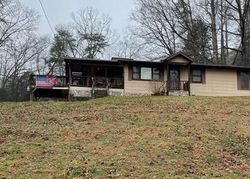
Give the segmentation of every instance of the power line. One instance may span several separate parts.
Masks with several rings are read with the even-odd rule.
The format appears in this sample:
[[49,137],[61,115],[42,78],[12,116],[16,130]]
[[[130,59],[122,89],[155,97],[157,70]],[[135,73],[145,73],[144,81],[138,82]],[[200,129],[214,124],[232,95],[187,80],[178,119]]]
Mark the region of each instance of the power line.
[[41,1],[42,0],[38,0],[40,4],[42,10],[46,19],[52,33],[54,34],[54,31],[51,24],[46,12],[44,7]]
[[[48,24],[53,35],[54,37],[55,35],[55,33],[53,29],[49,19],[46,12],[41,0],[38,0],[42,9],[43,12]],[[68,41],[65,42],[68,43],[69,46],[71,46],[70,42]],[[75,49],[78,54],[80,54],[77,48]]]

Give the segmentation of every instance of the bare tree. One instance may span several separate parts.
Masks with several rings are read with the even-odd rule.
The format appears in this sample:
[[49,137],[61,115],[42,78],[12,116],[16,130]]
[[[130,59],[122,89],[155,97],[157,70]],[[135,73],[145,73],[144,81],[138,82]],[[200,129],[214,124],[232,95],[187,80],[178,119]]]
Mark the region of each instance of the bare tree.
[[124,36],[122,40],[120,40],[116,43],[114,44],[113,55],[114,56],[116,56],[126,58],[137,58],[141,57],[141,54],[145,47],[143,44],[137,42],[139,41],[133,35],[127,34],[129,35]]
[[[197,62],[203,62],[205,57],[201,58],[202,55],[206,55],[210,53],[198,51],[202,49],[202,50],[209,51],[208,46],[208,41],[202,39],[204,36],[204,32],[200,31],[197,31],[197,24],[207,25],[194,11],[194,3],[189,0],[181,0],[177,1],[173,0],[137,0],[138,4],[138,7],[132,16],[139,26],[135,31],[140,38],[144,39],[145,43],[154,45],[166,52],[160,55],[173,54],[177,52],[177,51],[189,49],[188,50],[189,55],[193,56]],[[185,48],[185,45],[188,45],[188,48]],[[205,26],[205,33],[207,33]],[[202,34],[197,34],[197,32],[200,33]]]
[[73,13],[72,15],[73,19],[73,30],[75,31],[76,39],[77,56],[82,57],[86,57],[93,58],[97,56],[97,54],[102,53],[104,50],[109,44],[109,43],[111,36],[111,31],[110,27],[111,19],[109,16],[105,15],[100,15],[98,11],[92,8],[88,8],[84,9],[80,9],[77,13]]
[[[36,61],[38,56],[48,47],[48,43],[46,38],[38,38],[32,34],[28,34],[24,33],[26,34],[18,34],[15,38],[8,41],[8,43],[5,48],[1,51],[4,55],[1,61],[1,65],[2,67],[0,72],[1,82],[1,88],[5,88],[7,84],[11,81],[15,84],[16,80],[16,78],[22,74],[27,71],[34,71],[32,70],[36,68],[33,66],[32,68],[32,63],[38,62]],[[36,69],[39,70],[41,69]]]
[[224,30],[225,32],[224,27],[227,22],[226,21],[226,20],[225,16],[227,11],[225,10],[224,1],[222,0],[220,0],[220,22],[221,38],[221,61],[224,65],[226,62],[225,46]]
[[[243,61],[245,65],[250,65],[250,59],[247,48],[250,46],[249,34],[250,28],[250,0],[201,0],[197,1],[183,0],[137,0],[138,7],[132,16],[137,24],[135,31],[138,36],[143,39],[145,44],[150,44],[159,48],[164,49],[166,54],[172,54],[180,50],[188,50],[191,56],[197,59],[207,59],[214,63],[221,63],[225,64],[230,61],[233,54],[235,56],[233,61],[236,63]],[[203,30],[197,29],[197,24],[200,24]],[[207,33],[204,33],[204,29],[205,31],[208,29]]]
[[247,8],[249,8],[247,12],[246,23],[246,27],[245,25],[246,29],[245,32],[246,36],[245,34],[246,42],[246,60],[247,58],[249,62],[250,60],[250,7]]
[[[44,37],[37,36],[35,32],[36,28],[36,24],[38,20],[38,17],[35,12],[23,6],[19,1],[11,0],[3,0],[1,5],[0,11],[1,15],[0,26],[0,92],[6,94],[10,94],[8,100],[15,99],[16,101],[18,97],[23,96],[20,93],[20,85],[23,86],[22,84],[25,79],[28,80],[27,77],[28,73],[34,71],[39,71],[45,68],[40,59],[43,52],[47,49],[48,45],[48,39]],[[22,81],[20,84],[20,79]]]
[[24,7],[18,1],[12,0],[8,0],[10,1],[3,1],[2,4],[3,4],[0,13],[1,11],[0,30],[0,47],[4,45],[11,37],[17,33],[24,31],[30,31],[35,29],[38,18],[36,17],[38,17],[34,11]]
[[244,65],[250,65],[250,59],[248,58],[247,57],[247,35],[249,27],[246,25],[249,24],[248,19],[248,17],[250,9],[250,0],[225,0],[231,10],[235,12],[234,14],[230,14],[230,18],[235,21],[238,27],[239,34],[238,32],[230,33],[232,34],[239,37],[240,39],[240,41],[239,48],[233,47],[232,48],[228,47],[230,49],[238,52],[239,54],[240,52],[240,63]]
[[216,16],[217,17],[218,1],[216,0],[210,0],[210,5],[211,13],[209,13],[211,18],[211,26],[212,38],[213,54],[213,58],[216,64],[217,63],[218,63],[219,58],[218,49],[217,28]]
[[176,23],[176,15],[172,12],[171,1],[167,2],[167,1],[156,0],[152,1],[148,0],[138,0],[138,7],[132,15],[133,20],[138,23],[139,27],[138,26],[134,32],[135,36],[136,35],[142,39],[144,39],[145,43],[154,45],[164,50],[165,54],[174,54],[178,50],[177,45],[178,37],[174,31],[177,28]]

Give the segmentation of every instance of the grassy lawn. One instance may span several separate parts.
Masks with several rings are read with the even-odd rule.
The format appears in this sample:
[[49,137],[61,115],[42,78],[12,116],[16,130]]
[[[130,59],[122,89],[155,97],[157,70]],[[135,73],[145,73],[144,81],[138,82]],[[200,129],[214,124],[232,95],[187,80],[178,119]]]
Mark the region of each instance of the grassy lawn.
[[55,103],[51,102],[27,103],[0,103],[0,177],[15,178],[79,178],[83,177],[90,178],[208,178],[220,177],[225,178],[250,178],[250,98],[245,97],[237,98],[178,97],[111,97],[84,102],[61,102]]

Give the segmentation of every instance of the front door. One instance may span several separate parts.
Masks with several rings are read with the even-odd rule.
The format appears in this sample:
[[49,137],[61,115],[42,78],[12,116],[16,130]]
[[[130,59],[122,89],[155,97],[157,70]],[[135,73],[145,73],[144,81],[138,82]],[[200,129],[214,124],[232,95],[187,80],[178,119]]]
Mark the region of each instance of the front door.
[[170,65],[169,68],[168,83],[168,87],[169,89],[168,88],[169,91],[178,90],[180,89],[180,67],[175,65]]

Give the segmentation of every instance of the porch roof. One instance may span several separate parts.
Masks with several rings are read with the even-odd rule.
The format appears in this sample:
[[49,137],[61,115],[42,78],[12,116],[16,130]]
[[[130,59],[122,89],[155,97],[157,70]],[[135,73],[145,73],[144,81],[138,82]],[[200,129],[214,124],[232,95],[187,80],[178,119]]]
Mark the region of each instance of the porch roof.
[[85,58],[68,58],[70,57],[64,58],[65,63],[66,62],[74,62],[92,64],[104,64],[108,65],[121,66],[125,64],[131,64],[150,65],[163,65],[176,58],[181,57],[188,61],[191,66],[202,67],[215,68],[234,69],[243,69],[250,70],[250,66],[244,66],[232,65],[212,64],[206,64],[194,63],[191,58],[184,54],[180,52],[180,53],[175,54],[167,58],[165,58],[159,61],[154,61],[140,60],[136,60],[129,58],[124,58],[114,57],[110,60],[97,59]]
[[85,58],[64,58],[64,60],[66,63],[69,62],[85,63],[90,64],[100,64],[115,65],[121,65],[118,61],[108,60],[99,59]]
[[112,59],[110,60],[97,59],[85,58],[64,58],[64,61],[67,62],[76,62],[93,64],[94,63],[107,64],[120,65],[129,63],[130,64],[140,63],[141,64],[162,64],[162,62],[158,61],[152,61],[140,60],[136,60],[128,58],[122,58],[116,57],[112,57]]

